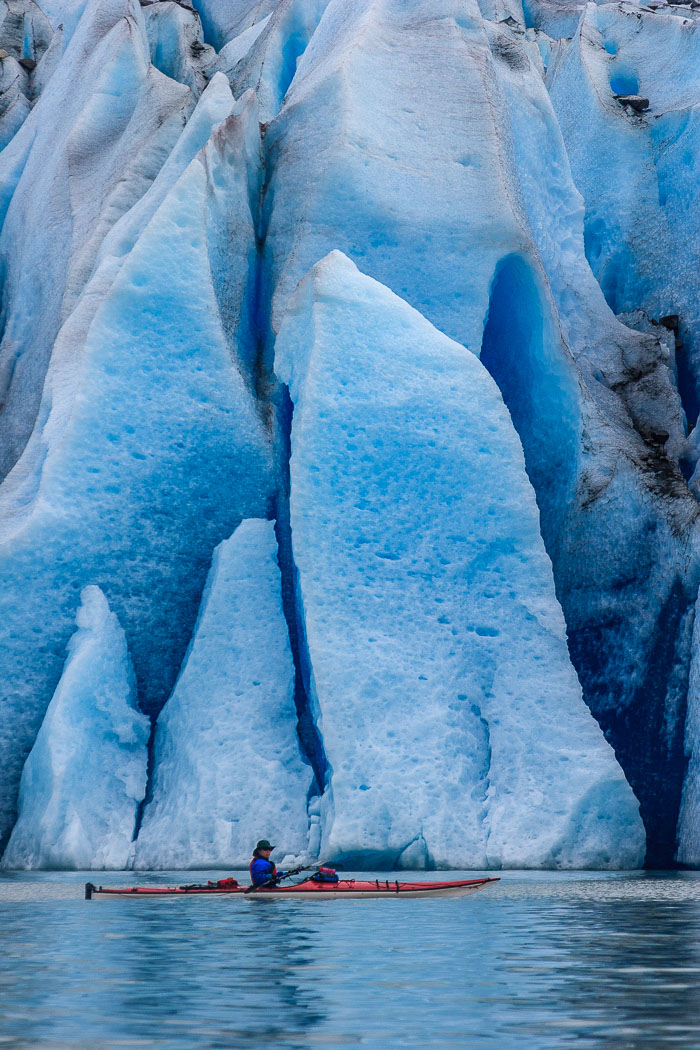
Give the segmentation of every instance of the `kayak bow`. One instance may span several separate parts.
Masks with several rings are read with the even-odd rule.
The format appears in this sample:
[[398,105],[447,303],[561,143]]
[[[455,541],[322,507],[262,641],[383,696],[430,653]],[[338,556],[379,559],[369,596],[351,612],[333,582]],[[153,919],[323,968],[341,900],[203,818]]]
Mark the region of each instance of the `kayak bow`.
[[264,887],[252,894],[246,894],[247,886],[233,885],[233,881],[228,885],[195,884],[177,887],[148,886],[112,888],[97,886],[89,882],[85,884],[85,899],[107,899],[111,897],[126,898],[143,897],[152,898],[219,895],[244,897],[249,900],[264,898],[269,899],[316,899],[355,899],[389,897],[453,897],[466,896],[500,879],[494,877],[468,880],[433,882],[403,882],[377,879],[369,881],[350,879],[341,879],[337,882],[317,882],[310,878],[294,885],[285,887],[279,886]]

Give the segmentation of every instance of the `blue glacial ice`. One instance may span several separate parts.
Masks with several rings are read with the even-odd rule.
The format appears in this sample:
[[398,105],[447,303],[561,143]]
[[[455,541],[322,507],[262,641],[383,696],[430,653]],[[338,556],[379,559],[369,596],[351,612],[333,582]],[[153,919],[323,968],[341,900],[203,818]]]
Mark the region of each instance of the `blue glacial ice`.
[[[226,57],[228,75],[237,95],[248,89],[254,89],[258,98],[261,120],[267,123],[277,114],[288,90],[295,78],[300,61],[315,32],[330,0],[283,0],[270,15],[228,45],[222,52]],[[246,47],[241,58],[233,65],[233,56],[240,51],[244,35]]]
[[[696,184],[695,159],[698,145],[697,101],[700,96],[699,49],[696,13],[669,7],[643,19],[633,4],[588,5],[550,89],[572,168],[572,173],[586,203],[586,255],[615,313],[641,308],[657,320],[666,315],[679,314],[682,331],[681,378],[691,425],[695,423],[699,405],[695,391],[700,374],[700,357],[697,343],[698,305],[696,278],[700,247],[700,232],[693,205]],[[619,102],[616,95],[642,95],[649,107],[639,112]]]
[[145,794],[149,721],[136,707],[135,678],[123,630],[98,586],[84,588],[76,619],[77,629],[69,641],[65,668],[23,769],[19,797],[19,815],[3,858],[4,868],[123,869],[130,860],[138,807]]
[[197,98],[205,88],[216,54],[213,48],[203,42],[202,26],[198,15],[193,9],[170,0],[161,0],[144,8],[144,15],[152,65],[167,77],[187,85]]
[[496,385],[473,355],[434,329],[419,314],[336,252],[318,264],[296,291],[278,336],[275,367],[295,403],[291,441],[291,529],[310,670],[308,686],[330,770],[322,807],[322,854],[379,865],[613,867],[638,865],[644,857],[644,835],[636,801],[605,739],[585,706],[566,648],[565,626],[539,529],[539,517],[519,442]]
[[279,4],[279,0],[196,0],[195,6],[200,16],[206,38],[220,53],[226,46],[266,18]]
[[[99,245],[112,224],[141,196],[175,144],[194,102],[189,89],[164,77],[151,65],[141,9],[136,0],[91,0],[51,80],[51,91],[44,93],[0,158],[0,193],[9,200],[0,237],[0,265],[4,274],[0,352],[0,397],[5,407],[0,415],[0,476],[4,476],[20,456],[34,425],[51,350],[61,324],[71,310],[90,275]],[[41,222],[34,221],[37,199],[42,202]]]
[[[609,736],[642,803],[644,817],[661,858],[671,859],[683,772],[683,722],[692,615],[698,581],[696,521],[699,510],[680,469],[686,450],[685,420],[666,340],[631,330],[615,319],[585,259],[583,202],[573,182],[564,140],[543,80],[540,47],[513,19],[494,24],[482,18],[476,5],[453,2],[364,3],[329,3],[298,65],[279,112],[266,127],[261,296],[271,318],[266,338],[270,353],[288,301],[303,273],[329,251],[338,247],[364,270],[407,300],[439,329],[481,355],[499,384],[520,435],[542,517],[542,530],[567,622],[573,659],[588,703]],[[640,716],[655,727],[647,736],[637,732]]]
[[302,855],[307,850],[309,826],[306,803],[311,781],[310,769],[300,758],[294,691],[294,668],[283,609],[273,521],[245,520],[231,537],[216,547],[193,636],[174,690],[157,720],[154,754],[155,774],[151,801],[147,804],[137,844],[136,868],[246,867],[256,841],[264,835],[291,854]]
[[683,793],[678,822],[678,842],[677,861],[691,867],[700,867],[700,619],[696,613],[693,638],[693,658],[690,670],[687,703],[687,716],[685,726],[685,753],[688,765],[683,788]]
[[246,241],[251,219],[242,119],[233,115],[215,128],[206,147],[190,162],[152,214],[111,283],[95,273],[94,302],[88,289],[56,342],[35,429],[22,457],[1,488],[0,576],[2,580],[0,741],[4,767],[3,806],[5,828],[12,818],[12,803],[24,751],[30,747],[57,680],[80,588],[90,582],[98,582],[125,629],[144,707],[156,713],[170,691],[191,632],[213,547],[245,517],[267,513],[273,472],[270,436],[243,374],[242,355],[228,333],[226,289],[247,284],[248,258],[238,252],[239,268],[222,271],[221,237]]
[[[17,814],[19,778],[60,680],[82,588],[97,585],[118,617],[133,661],[139,707],[161,727],[207,719],[192,697],[217,642],[209,618],[212,593],[226,606],[245,601],[227,585],[226,551],[267,608],[256,639],[225,680],[251,668],[266,647],[282,661],[269,668],[291,720],[276,726],[288,743],[299,738],[303,762],[286,847],[295,854],[322,846],[359,863],[639,863],[642,847],[632,798],[612,754],[640,803],[650,864],[700,863],[697,630],[693,621],[700,586],[699,240],[694,204],[699,100],[698,14],[660,1],[586,4],[582,0],[0,0],[0,840],[5,842]],[[259,828],[251,812],[237,846],[227,819],[203,842],[194,829],[177,842],[178,864],[240,862]],[[180,811],[152,743],[139,863],[169,863],[164,832],[145,836],[149,823]],[[396,720],[375,698],[371,727],[362,693],[351,694],[344,669],[361,663],[360,681],[370,695],[415,708],[415,724],[400,720],[404,761],[399,771],[391,733]],[[391,448],[400,448],[371,530],[367,502],[351,498]],[[550,693],[534,705],[535,665],[559,690],[582,735],[555,721]],[[415,623],[436,638],[428,673],[406,641]],[[210,732],[188,768],[224,777]],[[234,730],[251,748],[262,732],[248,706]],[[513,736],[529,742],[537,724],[538,761],[516,760]],[[348,434],[364,411],[374,440],[367,452]],[[393,417],[387,376],[415,401]],[[333,291],[317,302],[308,333],[299,320],[321,285]],[[480,574],[464,580],[456,567],[467,564],[479,539]],[[408,521],[421,521],[431,541],[417,553]],[[445,743],[458,756],[447,781],[437,759]],[[482,457],[497,456],[500,466],[470,487]],[[379,325],[371,355],[359,300]],[[527,561],[501,549],[497,537],[515,535]],[[409,358],[421,361],[422,386],[398,366]],[[405,420],[428,417],[435,434],[406,430]],[[421,780],[407,809],[396,789]],[[431,616],[435,597],[444,597],[446,624]],[[453,796],[459,784],[465,828],[458,828]],[[381,605],[374,623],[362,622],[366,601]],[[433,589],[409,559],[425,557]],[[548,829],[534,819],[556,797]],[[473,593],[492,619],[482,624],[473,612]],[[492,621],[511,623],[518,650]],[[313,430],[299,430],[304,413],[319,413]],[[626,828],[623,844],[612,842],[618,818]],[[498,484],[510,478],[512,493],[497,500]],[[277,540],[280,580],[274,566],[271,519]],[[515,493],[526,512],[514,521]]]
[[[349,5],[331,0],[300,62],[280,112],[266,129],[267,193],[264,208],[265,231],[264,288],[272,298],[272,328],[276,332],[289,297],[306,271],[330,250],[340,249],[371,275],[405,298],[441,330],[476,351],[480,343],[490,283],[499,260],[528,237],[513,207],[498,101],[492,96],[495,71],[477,6],[450,0],[382,4],[368,0]],[[454,201],[474,202],[455,210]]]

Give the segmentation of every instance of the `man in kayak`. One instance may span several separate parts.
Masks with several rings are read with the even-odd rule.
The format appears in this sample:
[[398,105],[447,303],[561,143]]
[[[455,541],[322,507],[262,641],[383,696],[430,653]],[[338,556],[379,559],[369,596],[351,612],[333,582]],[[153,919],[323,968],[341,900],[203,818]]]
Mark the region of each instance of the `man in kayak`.
[[277,871],[276,866],[270,859],[271,853],[275,847],[266,839],[260,839],[257,844],[249,868],[252,885],[258,886],[274,878],[279,880],[287,874],[282,871]]

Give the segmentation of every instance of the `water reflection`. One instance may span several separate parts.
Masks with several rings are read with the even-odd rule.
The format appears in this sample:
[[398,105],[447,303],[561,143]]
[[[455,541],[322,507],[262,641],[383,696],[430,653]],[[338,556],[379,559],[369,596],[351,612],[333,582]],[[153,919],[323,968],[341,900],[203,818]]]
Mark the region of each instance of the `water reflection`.
[[499,886],[470,899],[437,901],[295,902],[205,900],[84,902],[78,898],[80,878],[67,875],[0,879],[0,1047],[84,1050],[233,1048],[276,1044],[286,1047],[456,1047],[528,1050],[564,1047],[697,1050],[700,1045],[700,880],[693,876],[507,874]]
[[565,1016],[567,1024],[597,1047],[625,1047],[636,1050],[675,1046],[700,1047],[700,958],[697,950],[700,939],[700,906],[697,901],[608,901],[582,902],[572,923],[570,909],[558,908],[543,925],[539,935],[563,956],[562,979],[556,982],[560,998],[557,1011]]
[[[27,913],[3,924],[3,958],[0,970],[0,1036],[23,1037],[27,1045],[58,1044],[74,1047],[111,1047],[142,1045],[139,1040],[149,1040],[148,1045],[253,1047],[272,1040],[291,1046],[307,1046],[306,1034],[323,1021],[322,1000],[313,984],[302,988],[304,968],[314,960],[309,933],[281,910],[273,912],[264,905],[241,908],[229,901],[203,902],[206,910],[188,907],[190,902],[139,902],[139,908],[126,900],[88,911],[71,903],[63,917],[40,916],[32,938],[26,940]],[[7,965],[23,957],[20,965]],[[12,1004],[23,1004],[18,1012]]]

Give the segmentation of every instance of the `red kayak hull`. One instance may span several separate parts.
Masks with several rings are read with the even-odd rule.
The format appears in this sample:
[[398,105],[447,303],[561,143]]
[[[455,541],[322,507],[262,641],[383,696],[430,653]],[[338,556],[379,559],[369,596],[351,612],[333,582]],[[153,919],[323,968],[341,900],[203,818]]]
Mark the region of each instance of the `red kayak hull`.
[[144,897],[151,898],[205,896],[215,896],[244,897],[248,899],[313,899],[354,899],[388,897],[446,897],[465,896],[499,880],[493,877],[468,880],[432,882],[400,882],[396,880],[368,880],[342,879],[337,882],[320,883],[309,879],[292,886],[267,887],[248,892],[249,886],[190,885],[177,887],[165,887],[153,886],[108,888],[87,883],[85,889],[85,899],[127,898]]

